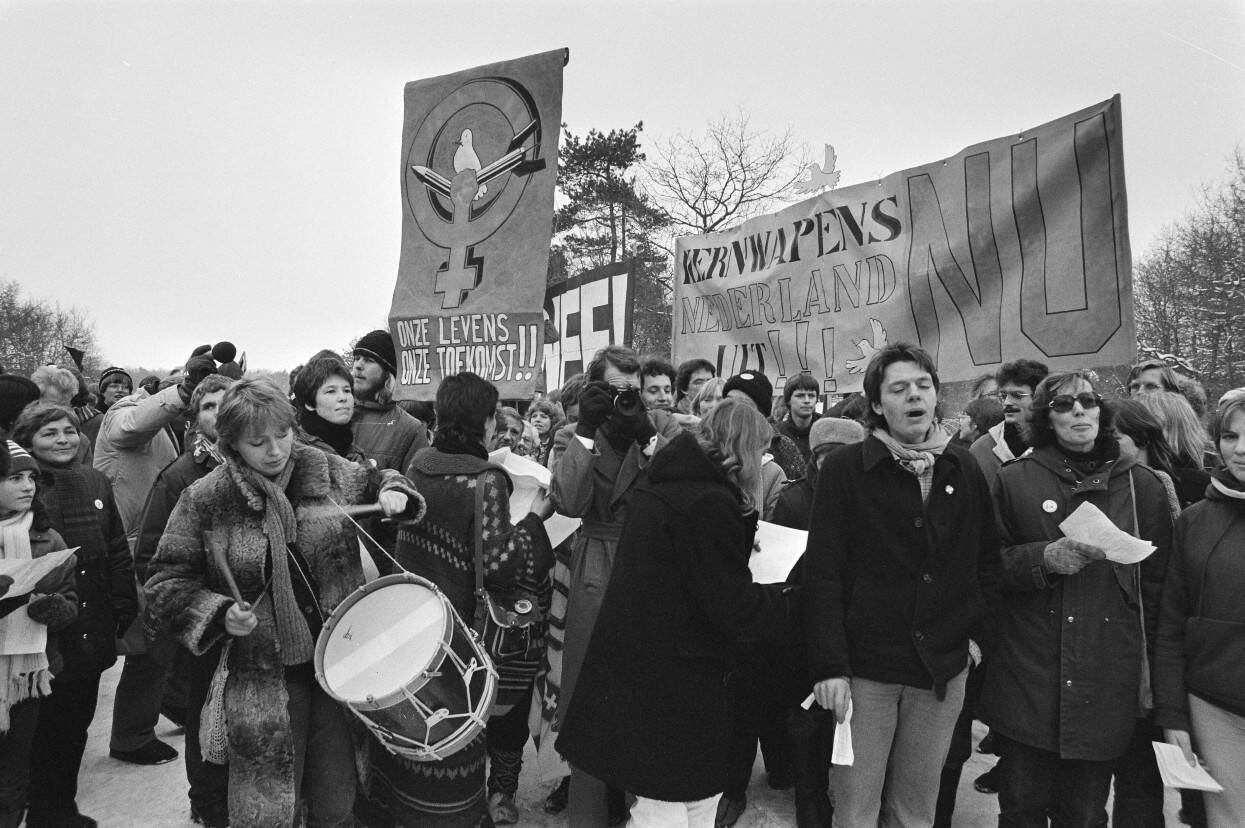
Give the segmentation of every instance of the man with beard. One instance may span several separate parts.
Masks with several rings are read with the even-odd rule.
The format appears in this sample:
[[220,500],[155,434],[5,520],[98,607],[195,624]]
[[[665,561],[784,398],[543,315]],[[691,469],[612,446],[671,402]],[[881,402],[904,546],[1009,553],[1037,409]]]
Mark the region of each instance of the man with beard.
[[373,461],[381,469],[393,469],[402,472],[408,467],[416,451],[429,445],[427,429],[421,422],[398,406],[392,399],[392,390],[396,368],[396,353],[389,331],[373,330],[358,340],[353,351],[352,374],[354,381],[355,412],[351,422],[355,443],[368,459]]
[[997,398],[1003,405],[1004,420],[971,444],[970,450],[986,478],[988,485],[992,488],[999,468],[1005,463],[1023,455],[1029,448],[1027,437],[1023,426],[1027,419],[1035,390],[1050,371],[1045,364],[1033,360],[1021,359],[1001,366],[996,375],[998,385]]

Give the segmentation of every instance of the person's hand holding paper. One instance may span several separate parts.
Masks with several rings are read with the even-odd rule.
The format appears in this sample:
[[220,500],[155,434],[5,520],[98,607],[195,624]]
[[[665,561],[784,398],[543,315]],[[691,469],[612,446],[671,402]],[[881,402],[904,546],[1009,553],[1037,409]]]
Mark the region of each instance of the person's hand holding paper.
[[1058,526],[1066,537],[1081,544],[1096,547],[1105,554],[1105,558],[1116,563],[1127,564],[1139,563],[1155,551],[1156,547],[1148,541],[1136,538],[1119,528],[1097,507],[1089,502],[1084,502]]

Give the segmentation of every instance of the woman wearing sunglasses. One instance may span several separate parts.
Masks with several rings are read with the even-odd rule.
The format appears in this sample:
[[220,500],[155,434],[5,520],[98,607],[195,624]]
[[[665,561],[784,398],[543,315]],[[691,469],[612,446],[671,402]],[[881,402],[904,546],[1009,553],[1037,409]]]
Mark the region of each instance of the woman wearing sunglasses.
[[[999,773],[1000,825],[1045,826],[1050,815],[1055,825],[1088,827],[1104,823],[1114,760],[1124,754],[1149,703],[1149,669],[1146,651],[1152,643],[1172,529],[1165,488],[1152,469],[1122,456],[1112,430],[1112,413],[1084,372],[1051,374],[1038,385],[1027,421],[1033,453],[1001,468],[994,489],[1002,539],[1004,601],[982,699],[982,716],[1003,747]],[[1125,565],[1107,561],[1103,549],[1065,538],[1059,524],[1085,502],[1092,503],[1119,529],[1152,542],[1158,549],[1139,564]]]

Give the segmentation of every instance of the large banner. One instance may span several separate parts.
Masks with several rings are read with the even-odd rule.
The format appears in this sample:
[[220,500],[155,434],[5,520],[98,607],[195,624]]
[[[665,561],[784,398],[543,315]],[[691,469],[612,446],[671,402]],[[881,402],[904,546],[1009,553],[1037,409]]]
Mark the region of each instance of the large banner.
[[543,354],[543,301],[547,267],[561,114],[562,72],[569,52],[558,50],[406,84],[402,146],[402,248],[389,322],[399,357],[396,398],[431,400],[442,377],[469,370],[495,383],[504,399],[530,396]]
[[547,290],[545,306],[546,312],[561,336],[556,342],[545,343],[544,358],[546,385],[549,390],[558,389],[568,377],[583,371],[597,350],[611,344],[630,345],[633,314],[631,284],[627,263],[618,263],[587,271]]
[[755,218],[731,231],[677,240],[673,318],[674,362],[700,356],[716,362],[722,375],[750,368],[768,373],[778,390],[789,376],[808,371],[821,380],[825,393],[859,390],[867,361],[883,345],[908,340],[933,353],[943,381],[968,380],[1018,357],[1038,359],[1055,369],[1128,363],[1134,358],[1135,344],[1119,96],[1023,133],[975,145],[945,160],[891,174],[881,180],[825,192],[772,215]]

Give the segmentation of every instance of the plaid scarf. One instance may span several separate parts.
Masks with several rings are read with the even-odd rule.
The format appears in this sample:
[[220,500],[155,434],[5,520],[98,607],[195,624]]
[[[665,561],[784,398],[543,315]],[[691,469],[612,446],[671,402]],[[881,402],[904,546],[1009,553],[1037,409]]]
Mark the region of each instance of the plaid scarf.
[[[10,724],[10,708],[23,700],[46,696],[51,692],[49,665],[45,651],[9,654],[0,652],[0,735],[8,731]],[[32,558],[29,535],[33,519],[32,512],[27,511],[0,522],[0,560],[28,560]],[[5,640],[8,626],[26,617],[24,612],[11,614],[0,620],[0,643]]]
[[294,510],[285,492],[291,478],[295,462],[293,456],[277,478],[269,479],[234,457],[226,458],[225,467],[251,507],[263,513],[263,530],[269,541],[269,553],[272,566],[271,591],[283,664],[287,667],[307,663],[313,659],[315,646],[306,620],[299,608],[289,569],[289,544],[297,540],[297,524]]

